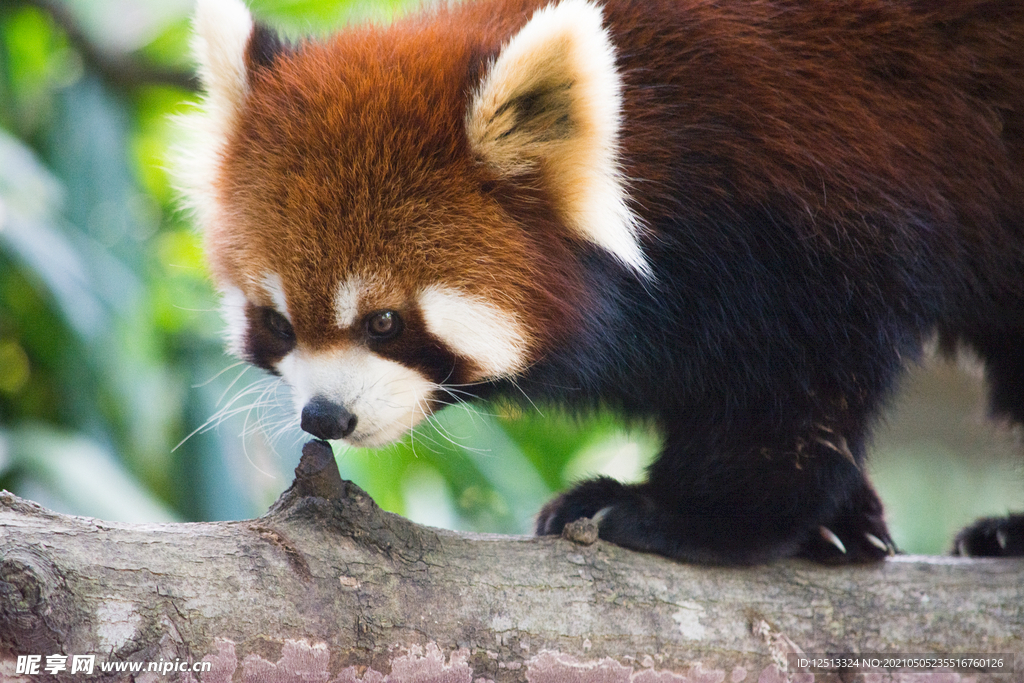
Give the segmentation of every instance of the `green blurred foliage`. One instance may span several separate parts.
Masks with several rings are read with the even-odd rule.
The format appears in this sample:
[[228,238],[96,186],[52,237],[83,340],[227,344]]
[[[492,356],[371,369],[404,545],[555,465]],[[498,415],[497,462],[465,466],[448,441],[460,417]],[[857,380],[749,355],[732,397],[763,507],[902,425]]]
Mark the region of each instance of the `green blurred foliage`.
[[[124,521],[234,519],[259,515],[288,484],[302,444],[287,387],[223,354],[216,298],[207,278],[199,241],[187,216],[177,210],[165,165],[177,135],[172,117],[193,105],[196,96],[155,75],[160,69],[190,72],[188,16],[192,0],[154,0],[128,4],[111,0],[1,0],[0,5],[0,486],[62,511]],[[344,450],[338,454],[342,474],[360,484],[384,507],[426,523],[460,529],[522,533],[545,500],[572,480],[599,473],[636,480],[658,446],[658,436],[640,430],[626,434],[609,415],[581,421],[541,407],[524,415],[502,405],[450,409],[400,443],[377,451]],[[876,468],[880,488],[895,511],[897,540],[914,552],[940,552],[948,541],[948,531],[928,524],[936,509],[949,509],[941,485],[922,495],[918,465],[963,479],[968,473],[934,462],[935,447],[926,440],[906,443],[884,437]],[[356,19],[388,20],[407,0],[252,0],[255,13],[292,36],[323,33]],[[1019,493],[995,498],[990,480],[974,479],[967,495],[985,500],[990,514],[1021,503]],[[94,55],[130,60],[130,78],[113,78]],[[911,451],[896,461],[884,455]]]

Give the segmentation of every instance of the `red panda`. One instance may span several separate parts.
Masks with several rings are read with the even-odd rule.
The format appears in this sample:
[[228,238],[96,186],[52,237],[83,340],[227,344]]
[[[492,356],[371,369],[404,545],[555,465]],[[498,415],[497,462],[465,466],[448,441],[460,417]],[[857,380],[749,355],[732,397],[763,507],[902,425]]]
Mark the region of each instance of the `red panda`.
[[[986,363],[993,410],[1013,421],[1024,422],[1024,4],[1010,0],[481,0],[435,7],[385,26],[352,27],[332,37],[290,44],[253,19],[240,0],[198,0],[196,46],[206,98],[188,126],[197,134],[178,171],[204,233],[209,265],[223,298],[231,352],[281,377],[293,388],[301,428],[318,438],[371,447],[391,442],[462,392],[484,399],[548,401],[578,412],[602,407],[659,426],[665,442],[644,483],[625,485],[605,477],[582,482],[550,503],[538,515],[537,534],[557,534],[574,518],[596,517],[601,539],[690,562],[749,564],[797,555],[828,563],[873,561],[895,552],[878,499],[863,471],[869,434],[905,367],[936,332],[947,347],[972,346]],[[957,541],[963,553],[1024,554],[1024,515],[979,523]]]

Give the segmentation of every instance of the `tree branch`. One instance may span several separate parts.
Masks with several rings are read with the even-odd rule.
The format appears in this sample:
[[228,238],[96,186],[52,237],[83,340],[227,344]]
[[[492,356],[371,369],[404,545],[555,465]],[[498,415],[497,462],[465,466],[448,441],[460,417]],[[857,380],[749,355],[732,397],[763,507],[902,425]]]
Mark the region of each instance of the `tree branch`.
[[[128,680],[127,673],[98,673],[100,662],[206,663],[212,670],[202,673],[176,671],[180,681],[451,681],[612,681],[642,683],[767,683],[853,680],[852,672],[812,676],[787,656],[803,653],[911,653],[915,654],[1016,653],[1016,673],[925,673],[913,679],[915,683],[1020,681],[1024,667],[1024,561],[905,557],[866,567],[826,568],[795,560],[754,568],[693,567],[598,542],[586,545],[564,539],[463,534],[419,526],[380,509],[355,485],[341,480],[329,446],[307,443],[293,484],[264,517],[243,522],[149,525],[118,524],[56,514],[5,492],[0,497],[0,675],[13,672],[27,655],[96,655],[96,680]],[[83,680],[62,671],[54,680]],[[871,681],[902,680],[883,673]]]

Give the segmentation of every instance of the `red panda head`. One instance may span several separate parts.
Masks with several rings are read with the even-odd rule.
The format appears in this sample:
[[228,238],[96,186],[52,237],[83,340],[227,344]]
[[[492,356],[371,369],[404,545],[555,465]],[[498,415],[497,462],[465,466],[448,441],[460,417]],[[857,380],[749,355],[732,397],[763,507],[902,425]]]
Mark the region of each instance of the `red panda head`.
[[196,139],[178,167],[181,182],[205,232],[208,260],[223,296],[230,351],[281,376],[293,387],[303,428],[321,438],[344,438],[356,445],[380,445],[397,438],[445,402],[445,388],[514,377],[541,359],[552,345],[562,343],[587,310],[579,273],[579,255],[588,243],[603,249],[642,277],[648,272],[616,162],[622,87],[599,8],[585,0],[565,0],[529,15],[523,10],[495,20],[486,9],[444,9],[385,28],[353,29],[326,41],[286,46],[253,20],[239,0],[200,0],[196,20],[198,57],[207,94],[201,110],[188,120]]

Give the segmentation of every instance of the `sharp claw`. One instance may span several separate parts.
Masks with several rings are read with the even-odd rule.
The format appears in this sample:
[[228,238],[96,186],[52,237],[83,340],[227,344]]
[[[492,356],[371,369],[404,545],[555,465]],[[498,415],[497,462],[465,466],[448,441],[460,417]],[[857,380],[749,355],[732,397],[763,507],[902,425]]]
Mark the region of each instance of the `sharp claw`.
[[822,538],[833,545],[840,550],[844,554],[848,553],[844,545],[837,535],[831,530],[824,526],[819,526],[819,532]]
[[868,542],[877,548],[887,553],[887,554],[891,554],[891,550],[888,544],[887,544],[872,533],[866,532],[865,537]]

